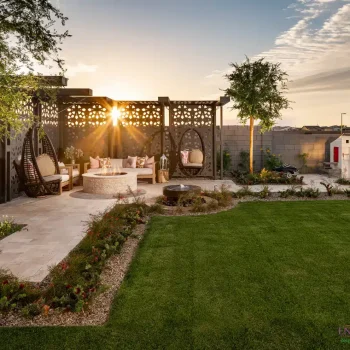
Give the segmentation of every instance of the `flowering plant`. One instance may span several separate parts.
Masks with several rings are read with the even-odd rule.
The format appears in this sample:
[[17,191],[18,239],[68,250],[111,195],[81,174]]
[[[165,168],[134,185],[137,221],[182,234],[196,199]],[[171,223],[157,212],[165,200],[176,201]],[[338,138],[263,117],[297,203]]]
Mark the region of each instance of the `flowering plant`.
[[81,149],[77,149],[73,146],[69,146],[71,147],[67,147],[64,152],[66,158],[69,159],[73,160],[81,158],[83,155],[83,151]]

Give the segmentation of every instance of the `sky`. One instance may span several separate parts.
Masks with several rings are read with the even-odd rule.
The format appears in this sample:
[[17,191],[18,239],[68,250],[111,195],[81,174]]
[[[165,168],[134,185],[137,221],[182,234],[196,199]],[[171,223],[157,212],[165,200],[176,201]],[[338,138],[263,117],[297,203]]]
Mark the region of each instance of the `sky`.
[[[242,62],[247,56],[253,59],[263,57],[272,62],[280,62],[290,79],[288,97],[292,102],[292,108],[283,112],[283,117],[277,125],[301,126],[306,125],[329,125],[340,124],[340,113],[348,112],[346,124],[350,123],[350,0],[108,0],[51,0],[69,19],[66,26],[72,36],[62,45],[62,55],[65,60],[69,87],[92,88],[95,96],[106,96],[118,100],[155,100],[160,96],[168,96],[173,100],[217,99],[229,85],[223,76],[230,71],[229,62]],[[238,124],[237,112],[225,108],[225,124]]]

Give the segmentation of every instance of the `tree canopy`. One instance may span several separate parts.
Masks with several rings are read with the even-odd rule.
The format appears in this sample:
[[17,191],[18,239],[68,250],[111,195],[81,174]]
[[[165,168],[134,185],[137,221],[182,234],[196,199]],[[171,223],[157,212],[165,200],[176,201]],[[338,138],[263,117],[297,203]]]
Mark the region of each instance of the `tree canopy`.
[[57,28],[65,25],[67,18],[47,0],[0,0],[0,139],[10,137],[19,132],[34,119],[32,114],[29,110],[24,119],[20,117],[21,112],[26,104],[30,102],[34,92],[40,90],[51,92],[47,95],[50,99],[54,96],[52,88],[35,72],[35,67],[41,67],[48,64],[58,66],[60,74],[64,73],[63,67],[64,63],[60,57],[61,43],[70,34],[66,31],[59,32]]
[[282,70],[279,63],[274,64],[266,61],[262,58],[258,60],[252,61],[247,58],[246,61],[240,64],[236,63],[229,64],[233,69],[232,73],[225,75],[231,86],[225,90],[226,95],[231,97],[233,101],[233,108],[238,110],[238,117],[244,125],[249,119],[251,132],[250,137],[250,171],[253,172],[253,134],[254,120],[259,120],[262,132],[271,129],[275,122],[282,117],[281,110],[289,108],[290,102],[284,95],[287,89],[288,77],[287,73]]

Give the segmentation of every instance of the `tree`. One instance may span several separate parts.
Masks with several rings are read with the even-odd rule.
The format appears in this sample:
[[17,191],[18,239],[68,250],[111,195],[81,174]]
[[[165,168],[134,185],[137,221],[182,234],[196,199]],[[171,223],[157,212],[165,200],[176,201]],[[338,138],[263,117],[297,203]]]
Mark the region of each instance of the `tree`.
[[271,129],[277,119],[281,118],[281,110],[289,108],[290,102],[283,94],[287,89],[287,73],[281,70],[280,64],[275,64],[265,61],[264,58],[255,61],[251,61],[246,57],[246,61],[241,64],[235,63],[229,65],[234,68],[233,73],[225,75],[230,84],[229,88],[225,90],[227,96],[230,96],[233,100],[233,109],[239,110],[238,117],[243,124],[250,120],[250,126],[249,171],[253,174],[253,149],[254,127],[254,121],[259,119],[262,133]]
[[0,140],[14,135],[22,131],[23,127],[30,125],[34,118],[33,114],[29,111],[24,119],[20,117],[20,112],[31,100],[34,93],[40,90],[43,92],[37,96],[53,99],[55,94],[49,83],[35,72],[35,67],[53,63],[59,67],[60,75],[64,73],[63,68],[64,62],[59,58],[60,46],[63,40],[69,36],[68,32],[59,33],[56,28],[59,24],[64,26],[67,18],[47,0],[0,0]]

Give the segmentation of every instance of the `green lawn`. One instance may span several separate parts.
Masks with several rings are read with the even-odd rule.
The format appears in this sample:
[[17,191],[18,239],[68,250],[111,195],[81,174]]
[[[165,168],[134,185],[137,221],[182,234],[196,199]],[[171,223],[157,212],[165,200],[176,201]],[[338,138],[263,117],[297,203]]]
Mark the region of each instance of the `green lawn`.
[[215,215],[196,217],[160,217],[154,218],[130,271],[113,306],[109,323],[102,327],[0,329],[1,349],[240,349],[346,349],[350,344],[341,344],[337,327],[350,324],[350,201],[319,201],[313,202],[245,203],[230,211]]

